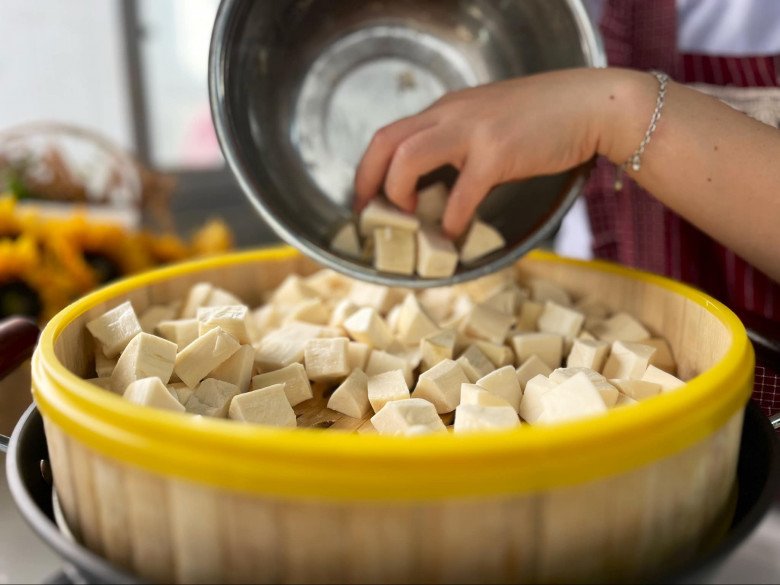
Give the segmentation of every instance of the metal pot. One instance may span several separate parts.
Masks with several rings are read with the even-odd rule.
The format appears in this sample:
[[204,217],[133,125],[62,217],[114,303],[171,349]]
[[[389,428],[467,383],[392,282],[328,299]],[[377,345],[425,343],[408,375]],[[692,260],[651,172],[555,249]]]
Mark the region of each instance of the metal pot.
[[[8,451],[6,469],[10,490],[18,509],[37,535],[65,560],[64,572],[50,582],[58,583],[144,583],[140,577],[125,572],[77,542],[68,538],[57,524],[52,504],[52,485],[48,470],[48,453],[41,415],[33,405],[23,415],[13,433]],[[726,535],[714,548],[673,574],[661,573],[646,582],[669,583],[700,583],[722,564],[735,549],[751,534],[772,504],[780,486],[780,452],[774,430],[755,404],[751,403],[746,410],[737,475],[739,488],[733,519]]]
[[[585,183],[587,168],[496,187],[480,207],[479,215],[501,231],[508,245],[446,279],[425,279],[379,272],[369,264],[331,251],[328,245],[336,229],[351,216],[352,183],[355,167],[372,134],[384,124],[422,109],[446,92],[511,77],[562,68],[606,65],[601,39],[579,0],[458,0],[376,0],[371,2],[287,0],[265,2],[223,0],[216,17],[210,51],[209,82],[212,114],[223,153],[249,200],[280,237],[321,263],[359,279],[399,286],[437,286],[473,279],[509,265],[551,235]],[[445,180],[452,183],[455,169],[443,169],[422,181]]]

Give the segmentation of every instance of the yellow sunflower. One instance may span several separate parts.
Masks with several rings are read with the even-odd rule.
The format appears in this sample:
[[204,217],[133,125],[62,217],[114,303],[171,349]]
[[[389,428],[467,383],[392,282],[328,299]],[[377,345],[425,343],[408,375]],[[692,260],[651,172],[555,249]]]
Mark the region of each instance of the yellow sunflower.
[[60,272],[44,265],[37,240],[29,235],[22,235],[15,239],[0,239],[0,318],[15,315],[27,315],[43,322],[51,317],[75,298],[77,292],[69,279]]
[[9,238],[13,239],[19,236],[23,233],[38,238],[40,235],[40,219],[34,211],[26,210],[20,210],[16,204],[16,200],[13,195],[5,193],[0,195],[0,238]]
[[149,232],[143,232],[138,235],[139,241],[155,264],[165,264],[180,261],[186,259],[190,254],[188,246],[178,237],[173,234],[156,235]]
[[191,242],[191,254],[195,256],[202,256],[220,253],[230,250],[234,244],[233,236],[231,231],[224,221],[217,219],[211,219],[193,235]]
[[112,280],[150,268],[155,264],[138,235],[117,224],[89,221],[83,213],[78,213],[69,218],[49,220],[46,241],[47,247],[62,266],[85,291]]
[[190,257],[223,252],[232,248],[232,233],[221,220],[212,220],[194,234],[189,243],[172,234],[156,234],[129,230],[118,224],[89,220],[84,212],[77,212],[66,218],[47,218],[34,209],[20,209],[12,197],[0,197],[0,315],[24,314],[44,321],[77,297],[109,281],[158,266],[184,260]]

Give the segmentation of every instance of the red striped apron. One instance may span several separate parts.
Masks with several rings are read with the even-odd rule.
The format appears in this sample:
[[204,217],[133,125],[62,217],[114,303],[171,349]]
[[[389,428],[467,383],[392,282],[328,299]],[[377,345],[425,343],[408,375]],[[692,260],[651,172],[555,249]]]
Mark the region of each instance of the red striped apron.
[[[757,314],[775,322],[780,333],[780,286],[731,251],[725,248],[664,206],[633,182],[627,179],[621,192],[614,192],[615,166],[605,159],[601,159],[585,190],[593,238],[594,256],[662,274],[695,285],[723,302],[737,312]],[[688,84],[702,83],[733,88],[778,87],[777,56],[725,57],[678,53],[677,48],[677,18],[674,0],[611,0],[606,2],[600,26],[603,36],[609,64],[643,70],[658,69],[666,72],[675,80]],[[759,362],[756,367],[754,397],[767,415],[780,411],[780,375],[766,363]]]

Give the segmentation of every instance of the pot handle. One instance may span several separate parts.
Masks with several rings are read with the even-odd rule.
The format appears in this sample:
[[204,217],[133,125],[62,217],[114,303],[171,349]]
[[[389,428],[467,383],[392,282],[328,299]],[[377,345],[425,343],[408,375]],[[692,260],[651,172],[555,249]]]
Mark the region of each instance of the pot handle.
[[[4,378],[26,360],[32,356],[40,331],[35,322],[30,319],[22,317],[10,317],[0,321],[0,379]],[[0,452],[6,453],[10,439],[4,435],[0,434]]]

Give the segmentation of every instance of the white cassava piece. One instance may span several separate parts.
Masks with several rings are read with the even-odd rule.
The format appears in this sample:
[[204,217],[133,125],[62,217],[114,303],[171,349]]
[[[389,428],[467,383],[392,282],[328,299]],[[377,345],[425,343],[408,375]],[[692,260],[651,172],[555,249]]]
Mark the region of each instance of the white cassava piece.
[[169,381],[174,368],[176,357],[176,345],[166,340],[147,333],[141,332],[136,335],[125,348],[111,374],[111,388],[114,393],[122,394],[131,382],[148,377],[158,377],[164,385]]
[[438,327],[431,318],[424,310],[413,293],[408,293],[400,306],[395,330],[399,341],[407,345],[418,344],[422,338],[440,331]]
[[245,344],[240,347],[233,355],[219,365],[206,376],[217,379],[236,385],[241,393],[246,392],[249,388],[254,369],[254,358],[255,350],[251,345]]
[[227,418],[229,406],[233,397],[239,394],[238,387],[233,384],[212,378],[207,378],[201,382],[194,388],[193,392],[185,404],[186,411],[190,413],[219,418]]
[[422,373],[418,378],[413,394],[414,398],[421,398],[433,403],[439,415],[453,411],[460,402],[460,390],[463,383],[471,382],[458,363],[450,359],[445,359],[440,362],[430,369]]
[[282,320],[282,314],[278,307],[272,304],[267,304],[256,309],[251,312],[248,321],[248,328],[253,347],[256,346],[262,339],[266,335],[280,325]]
[[239,350],[241,346],[237,340],[218,326],[198,338],[176,354],[174,371],[181,381],[185,382],[189,387],[193,388],[213,370]]
[[551,424],[569,421],[605,413],[608,409],[596,387],[585,373],[580,372],[546,392],[541,393],[538,397],[541,409],[539,416],[534,422],[538,424]]
[[145,310],[138,318],[140,326],[144,332],[151,333],[155,333],[157,325],[162,321],[172,320],[176,318],[177,312],[173,306],[167,305],[152,305]]
[[360,306],[359,306],[349,299],[341,299],[335,306],[332,311],[327,325],[334,327],[342,327],[345,320],[360,309]]
[[332,269],[323,268],[308,276],[303,279],[305,285],[316,293],[318,297],[325,299],[341,299],[348,293],[351,286],[351,279]]
[[508,268],[488,274],[482,277],[466,282],[458,286],[463,290],[477,303],[483,302],[491,296],[515,283],[515,273],[513,268]]
[[483,304],[490,306],[500,311],[509,315],[515,316],[519,309],[523,301],[527,300],[528,294],[522,289],[512,282],[510,285],[494,293],[484,300]]
[[283,384],[276,384],[271,386],[236,395],[231,399],[228,410],[228,415],[230,419],[262,425],[282,427],[297,427],[296,415],[286,397]]
[[563,336],[553,333],[521,333],[511,337],[512,345],[519,363],[523,363],[534,354],[552,369],[559,367],[562,359],[563,345]]
[[513,407],[506,400],[490,392],[477,384],[467,384],[465,383],[461,385],[460,405],[467,404],[474,404],[484,406],[506,406]]
[[101,347],[97,347],[95,353],[95,371],[98,377],[110,377],[118,360],[118,357],[114,358],[109,358],[105,356]]
[[641,377],[642,380],[659,384],[661,386],[662,392],[668,392],[679,388],[685,385],[685,382],[670,374],[661,370],[655,366],[649,365]]
[[135,404],[173,411],[182,412],[186,409],[181,405],[177,399],[172,396],[163,382],[157,377],[149,377],[133,381],[128,385],[123,394],[123,398]]
[[636,319],[632,316],[624,312],[619,312],[610,317],[595,324],[590,328],[590,332],[596,336],[599,340],[610,342],[618,341],[633,342],[641,342],[651,337],[649,331]]
[[361,258],[361,248],[356,226],[352,222],[348,222],[340,227],[332,239],[330,245],[333,250],[352,258]]
[[387,402],[409,398],[410,394],[408,386],[405,380],[404,373],[399,369],[386,372],[368,378],[367,385],[368,398],[374,412],[378,412]]
[[492,342],[493,343],[502,344],[515,320],[514,317],[484,304],[476,304],[471,309],[463,323],[463,332],[468,336]]
[[369,356],[372,350],[367,344],[359,342],[350,341],[348,345],[348,359],[350,372],[356,369],[365,370]]
[[539,418],[543,410],[542,396],[556,387],[556,384],[549,380],[546,376],[539,374],[532,378],[526,383],[521,401],[519,413],[523,420],[530,423],[535,423]]
[[596,371],[601,372],[608,356],[610,351],[610,347],[609,343],[603,341],[582,339],[579,338],[574,340],[571,350],[567,358],[566,367],[582,367],[589,368]]
[[446,432],[446,428],[437,413],[435,408],[430,402],[417,398],[407,398],[405,399],[388,402],[371,418],[371,422],[380,435],[418,435],[439,432]]
[[284,280],[272,293],[269,300],[270,303],[280,306],[292,306],[305,300],[317,298],[317,292],[307,284],[303,280],[298,274],[290,274]]
[[248,306],[243,305],[234,305],[230,306],[215,306],[198,308],[196,313],[199,327],[197,335],[202,336],[210,330],[219,327],[231,335],[241,344],[246,344],[250,342],[247,327],[247,323],[249,312]]
[[253,377],[251,381],[251,389],[258,389],[278,384],[283,384],[285,393],[290,404],[294,406],[313,397],[313,392],[304,367],[301,363],[294,363],[280,369],[260,374]]
[[185,319],[191,319],[196,318],[198,308],[207,305],[207,301],[214,287],[210,283],[202,282],[194,285],[190,288],[181,311],[180,318]]
[[630,406],[639,404],[639,401],[626,395],[621,393],[619,396],[618,400],[615,405],[615,409],[616,408],[627,406]]
[[143,330],[141,326],[131,303],[127,301],[108,311],[99,317],[88,322],[86,326],[89,331],[100,344],[106,357],[112,358],[120,354],[135,336]]
[[445,210],[448,196],[448,190],[446,184],[442,182],[436,182],[422,189],[417,192],[417,205],[415,209],[415,214],[420,220],[424,224],[434,225],[440,223]]
[[473,342],[488,358],[496,368],[499,368],[508,365],[513,365],[515,362],[515,355],[511,348],[505,345],[482,340],[477,340]]
[[303,361],[305,344],[311,339],[331,336],[336,337],[344,335],[342,331],[334,328],[335,335],[331,335],[327,328],[312,324],[300,322],[291,322],[266,334],[256,346],[255,360],[259,368],[264,371],[270,371],[280,369],[294,363]]
[[284,319],[285,323],[298,321],[320,325],[324,325],[328,324],[331,317],[331,314],[326,307],[322,299],[317,298],[304,300],[292,306]]
[[416,237],[414,233],[406,230],[389,227],[381,227],[374,230],[373,240],[375,245],[374,254],[374,266],[377,270],[391,273],[409,275],[414,274],[417,259],[416,246]]
[[594,294],[590,294],[578,299],[574,304],[574,308],[589,317],[597,318],[602,320],[608,318],[611,311],[608,306],[603,302]]
[[611,379],[610,383],[617,387],[621,394],[631,398],[636,401],[641,401],[661,393],[662,389],[659,383],[642,380],[630,379]]
[[458,433],[467,432],[506,430],[521,425],[516,411],[510,406],[486,406],[475,404],[461,404],[455,409],[454,432]]
[[401,211],[385,201],[376,198],[371,200],[362,212],[359,221],[361,235],[366,236],[372,235],[375,229],[383,227],[389,227],[413,233],[419,229],[420,225],[420,220],[414,216]]
[[453,358],[456,336],[456,331],[445,329],[421,339],[420,344],[422,371],[428,370],[443,360]]
[[468,378],[469,382],[474,383],[479,379],[487,375],[495,369],[494,365],[480,349],[473,344],[468,346],[466,350],[460,355],[456,361]]
[[451,240],[430,228],[426,227],[417,232],[417,259],[416,270],[419,275],[425,278],[446,278],[451,276],[455,273],[459,257],[456,247]]
[[565,289],[554,282],[541,278],[532,278],[527,283],[532,300],[543,305],[548,301],[552,301],[561,306],[568,307],[573,304],[571,297]]
[[403,359],[406,363],[413,376],[415,370],[420,366],[422,359],[422,353],[418,345],[404,345],[396,342],[387,349],[394,355]]
[[530,300],[524,300],[521,305],[516,320],[516,329],[521,332],[532,332],[537,331],[538,320],[544,309],[544,304]]
[[376,310],[365,306],[356,312],[344,321],[343,326],[353,340],[361,342],[366,344],[373,348],[380,349],[384,349],[388,347],[393,340],[392,332],[382,317],[378,314]]
[[421,290],[418,294],[418,299],[420,303],[431,317],[437,322],[441,322],[447,319],[450,315],[453,303],[457,295],[454,287],[445,286],[441,287],[431,287]]
[[375,349],[370,352],[366,366],[365,372],[370,377],[383,373],[398,370],[402,372],[407,386],[413,384],[413,372],[411,366],[404,357],[389,353],[390,352]]
[[206,307],[226,306],[233,305],[240,305],[244,303],[230,292],[216,286],[214,285],[203,306]]
[[472,223],[466,235],[462,246],[460,250],[460,260],[465,264],[472,263],[489,254],[504,247],[506,243],[500,232],[488,224],[476,218]]
[[509,365],[500,368],[492,372],[477,380],[476,384],[489,392],[505,401],[518,412],[522,396],[522,392],[515,368]]
[[642,340],[642,344],[651,346],[656,348],[656,352],[652,356],[650,360],[650,364],[672,375],[676,374],[677,369],[677,365],[668,342],[662,338],[651,338]]
[[167,387],[172,396],[178,400],[182,406],[186,405],[186,404],[193,392],[193,389],[189,388],[187,385],[182,382],[175,382],[167,385]]
[[559,384],[580,373],[585,374],[597,390],[601,397],[607,407],[611,407],[615,405],[619,395],[618,389],[612,384],[600,373],[589,368],[581,367],[569,367],[565,368],[559,368],[555,370],[549,375],[549,379],[554,383]]
[[327,403],[327,408],[344,414],[354,418],[362,418],[368,414],[372,408],[368,398],[368,376],[360,369],[354,369],[350,374],[336,389],[330,397]]
[[577,311],[549,300],[544,303],[544,308],[537,321],[537,326],[540,332],[556,333],[567,338],[574,338],[579,334],[585,319],[585,315]]
[[396,304],[400,301],[402,297],[397,290],[383,285],[361,281],[353,281],[348,296],[350,300],[361,308],[369,307],[374,309],[381,314],[385,314]]
[[344,337],[337,338],[313,339],[308,341],[304,348],[304,365],[308,378],[313,381],[343,380],[350,373],[348,354],[349,339]]
[[626,379],[638,379],[642,377],[648,367],[649,361],[656,349],[654,347],[636,343],[619,341],[615,341],[612,345],[610,354],[603,369],[603,375],[607,378]]
[[553,370],[545,362],[535,355],[532,355],[523,361],[522,365],[517,368],[516,373],[518,381],[522,389],[524,389],[529,380],[539,375],[548,376]]
[[188,319],[169,320],[159,322],[156,328],[158,334],[162,337],[176,344],[179,350],[183,349],[198,337],[199,333],[199,324],[198,320],[194,318]]

